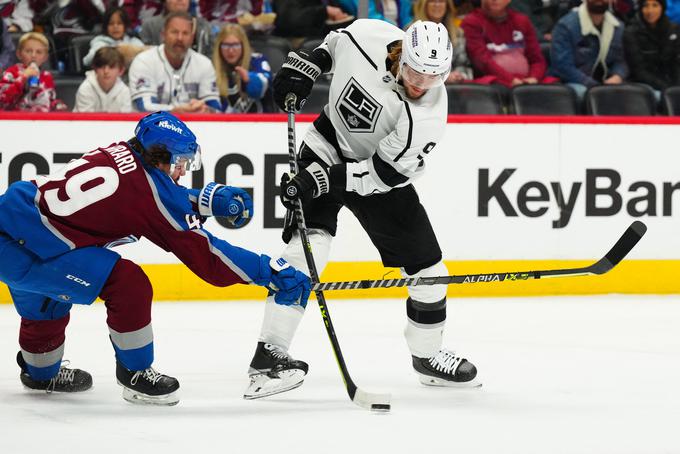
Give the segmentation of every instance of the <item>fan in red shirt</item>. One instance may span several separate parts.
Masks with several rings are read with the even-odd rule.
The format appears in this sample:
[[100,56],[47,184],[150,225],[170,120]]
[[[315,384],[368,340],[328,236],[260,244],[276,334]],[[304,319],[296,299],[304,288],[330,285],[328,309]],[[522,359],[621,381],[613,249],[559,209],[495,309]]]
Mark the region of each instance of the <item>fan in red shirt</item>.
[[497,83],[510,87],[523,84],[550,83],[558,82],[557,78],[545,76],[547,65],[540,48],[534,28],[528,17],[508,8],[510,0],[481,0],[481,7],[466,16],[461,25],[464,31],[467,46],[467,52],[480,83]]
[[10,67],[4,72],[0,81],[0,110],[15,110],[37,112],[47,112],[57,110],[66,110],[66,106],[61,101],[57,100],[53,76],[47,71],[39,69],[48,59],[49,44],[46,37],[42,33],[30,32],[25,34],[20,38],[16,53],[19,63]]

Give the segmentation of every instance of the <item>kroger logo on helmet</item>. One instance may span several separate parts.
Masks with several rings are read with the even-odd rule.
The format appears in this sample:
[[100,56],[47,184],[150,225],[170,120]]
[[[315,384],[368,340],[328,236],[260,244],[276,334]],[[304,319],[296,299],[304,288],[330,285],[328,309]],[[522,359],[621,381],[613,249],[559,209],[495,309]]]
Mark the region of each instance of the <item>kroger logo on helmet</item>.
[[173,124],[166,120],[165,120],[158,122],[158,126],[167,129],[169,129],[180,134],[183,134],[183,130],[179,127]]

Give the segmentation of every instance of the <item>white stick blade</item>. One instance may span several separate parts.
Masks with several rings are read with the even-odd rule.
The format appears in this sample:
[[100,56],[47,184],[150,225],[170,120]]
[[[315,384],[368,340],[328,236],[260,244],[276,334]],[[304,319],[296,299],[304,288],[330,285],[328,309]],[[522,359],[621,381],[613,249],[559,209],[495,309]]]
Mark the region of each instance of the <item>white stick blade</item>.
[[357,388],[353,401],[353,402],[361,407],[372,411],[381,412],[389,412],[391,408],[391,394],[383,394],[369,393]]

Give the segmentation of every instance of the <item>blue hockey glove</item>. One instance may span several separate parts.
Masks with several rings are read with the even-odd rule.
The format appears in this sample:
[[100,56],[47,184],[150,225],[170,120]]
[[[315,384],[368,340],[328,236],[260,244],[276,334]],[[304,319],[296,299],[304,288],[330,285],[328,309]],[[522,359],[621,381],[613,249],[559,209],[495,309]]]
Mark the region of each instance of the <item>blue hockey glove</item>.
[[247,219],[253,216],[254,209],[252,200],[250,196],[245,190],[235,187],[223,185],[212,182],[201,189],[198,195],[198,201],[199,213],[204,216],[215,216],[226,217],[234,226],[239,227],[245,223]]
[[288,264],[285,259],[271,259],[265,255],[261,255],[261,267],[269,270],[269,283],[262,282],[258,282],[259,285],[263,285],[269,288],[275,295],[275,303],[283,305],[294,305],[298,304],[305,308],[310,295],[311,287],[311,283],[309,277]]

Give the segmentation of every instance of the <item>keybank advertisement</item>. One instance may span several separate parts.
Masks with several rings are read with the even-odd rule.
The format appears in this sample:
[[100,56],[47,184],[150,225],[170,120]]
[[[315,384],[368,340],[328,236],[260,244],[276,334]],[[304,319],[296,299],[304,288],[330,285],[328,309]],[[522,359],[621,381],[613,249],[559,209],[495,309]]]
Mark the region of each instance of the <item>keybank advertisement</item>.
[[[427,173],[415,183],[438,236],[446,260],[594,259],[601,257],[631,222],[639,218],[649,225],[648,234],[629,257],[641,259],[680,259],[680,225],[676,219],[680,208],[680,125],[534,124],[449,124],[444,138],[427,157]],[[288,169],[286,123],[190,122],[203,149],[203,169],[182,179],[183,185],[199,187],[211,180],[247,188],[255,199],[255,217],[241,229],[232,229],[211,219],[205,227],[231,242],[274,255],[281,251],[279,231],[285,211],[277,200],[279,176]],[[0,121],[0,190],[4,191],[9,183],[52,171],[85,151],[132,137],[135,122],[42,121]],[[340,228],[331,253],[331,261],[376,261],[380,260],[363,231],[347,210],[341,211]],[[125,256],[143,263],[175,263],[174,257],[143,241],[141,245],[119,247]],[[310,123],[298,123],[297,138],[299,144]]]

